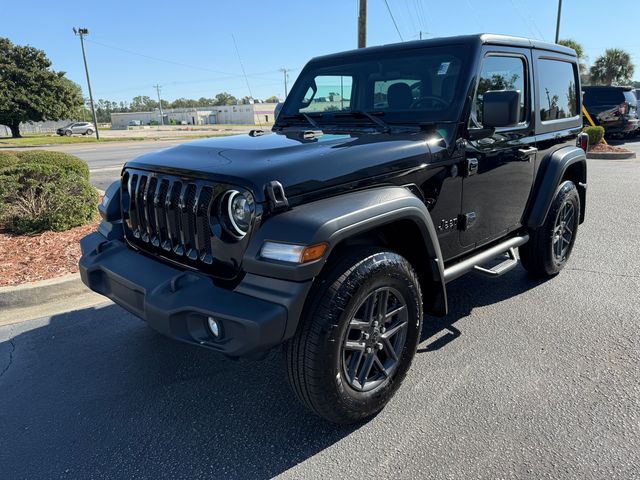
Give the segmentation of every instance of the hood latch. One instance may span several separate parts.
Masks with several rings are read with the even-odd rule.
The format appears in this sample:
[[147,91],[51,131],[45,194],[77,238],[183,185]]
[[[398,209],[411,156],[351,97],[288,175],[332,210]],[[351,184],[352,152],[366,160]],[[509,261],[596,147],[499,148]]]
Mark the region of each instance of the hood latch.
[[272,211],[284,210],[289,208],[289,203],[284,191],[284,189],[281,183],[274,180],[265,185],[266,194],[269,200]]

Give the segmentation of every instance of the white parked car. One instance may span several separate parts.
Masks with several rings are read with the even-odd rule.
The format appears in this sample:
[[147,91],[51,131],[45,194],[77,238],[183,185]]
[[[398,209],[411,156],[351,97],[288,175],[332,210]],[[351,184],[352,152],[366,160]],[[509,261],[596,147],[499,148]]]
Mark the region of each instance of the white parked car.
[[94,133],[94,128],[92,124],[88,122],[74,122],[64,127],[57,129],[56,133],[61,136],[70,136],[74,134],[91,135]]

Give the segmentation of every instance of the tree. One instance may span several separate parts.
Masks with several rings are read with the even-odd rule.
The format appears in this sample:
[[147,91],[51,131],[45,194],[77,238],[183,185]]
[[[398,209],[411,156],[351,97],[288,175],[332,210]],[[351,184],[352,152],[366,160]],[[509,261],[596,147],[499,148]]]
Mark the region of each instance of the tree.
[[214,104],[214,105],[218,106],[227,105],[234,105],[238,103],[237,98],[232,95],[226,92],[222,92],[215,95]]
[[51,62],[43,51],[29,46],[14,45],[9,39],[0,37],[0,124],[8,125],[14,138],[21,137],[19,123],[29,121],[60,120],[69,118],[79,111],[83,104],[82,93],[79,86],[65,77],[65,72],[57,72],[51,69]]
[[159,107],[159,103],[148,96],[137,96],[132,99],[130,106],[130,111],[135,112],[142,112],[153,111]]
[[634,65],[632,64],[630,54],[623,50],[614,48],[606,50],[604,55],[597,58],[590,70],[591,80],[595,83],[602,83],[609,86],[613,84],[628,83],[634,72]]
[[558,41],[558,44],[571,48],[576,51],[578,59],[580,74],[586,73],[587,68],[586,63],[587,57],[584,52],[584,49],[582,45],[576,41],[572,39],[564,39]]
[[279,103],[279,99],[276,95],[269,97],[265,99],[265,103]]

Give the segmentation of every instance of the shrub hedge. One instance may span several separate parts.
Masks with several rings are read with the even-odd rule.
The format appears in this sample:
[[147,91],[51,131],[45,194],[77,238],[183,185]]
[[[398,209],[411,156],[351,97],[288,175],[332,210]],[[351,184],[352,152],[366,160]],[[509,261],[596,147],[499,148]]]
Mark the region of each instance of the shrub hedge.
[[87,164],[82,160],[72,155],[61,152],[41,150],[32,150],[30,151],[21,151],[16,154],[22,163],[27,163],[39,165],[50,165],[64,170],[70,172],[74,172],[89,181],[89,169]]
[[97,192],[88,179],[88,168],[86,163],[76,157],[58,152],[36,151],[25,151],[16,155],[17,161],[7,155],[0,156],[0,184],[0,227],[14,234],[31,234],[49,230],[62,231],[88,223],[96,217],[98,197]]
[[20,161],[18,157],[12,152],[6,151],[0,151],[0,169],[18,164]]
[[605,130],[602,126],[591,126],[583,128],[583,132],[587,133],[589,137],[589,145],[592,146],[600,144],[604,138]]

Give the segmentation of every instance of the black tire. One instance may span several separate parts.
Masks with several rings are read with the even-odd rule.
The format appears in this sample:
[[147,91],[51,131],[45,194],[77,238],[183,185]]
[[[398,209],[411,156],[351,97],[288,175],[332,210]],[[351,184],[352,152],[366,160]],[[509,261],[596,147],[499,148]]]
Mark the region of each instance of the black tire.
[[64,132],[64,135],[68,137],[70,137],[72,134],[73,133],[69,130],[68,130]]
[[87,135],[88,136],[93,134],[94,133],[92,129],[87,129],[85,133],[85,135]]
[[561,183],[557,190],[543,225],[530,233],[530,240],[524,245],[519,248],[520,258],[523,266],[528,272],[537,277],[551,277],[557,275],[565,266],[570,256],[577,237],[581,205],[576,186],[573,182],[568,180]]
[[[312,412],[334,423],[343,424],[354,423],[376,414],[384,407],[398,389],[412,362],[419,341],[422,322],[422,298],[418,277],[409,262],[398,254],[381,249],[369,247],[346,251],[325,268],[326,273],[317,279],[306,306],[297,332],[285,347],[289,382],[297,398]],[[358,320],[364,318],[385,318],[383,322],[371,321],[368,328],[361,326],[366,322]],[[375,345],[356,350],[347,347],[347,339],[350,345]],[[373,365],[363,376],[364,381],[360,384],[360,378],[369,363]],[[371,360],[371,350],[377,359]]]

